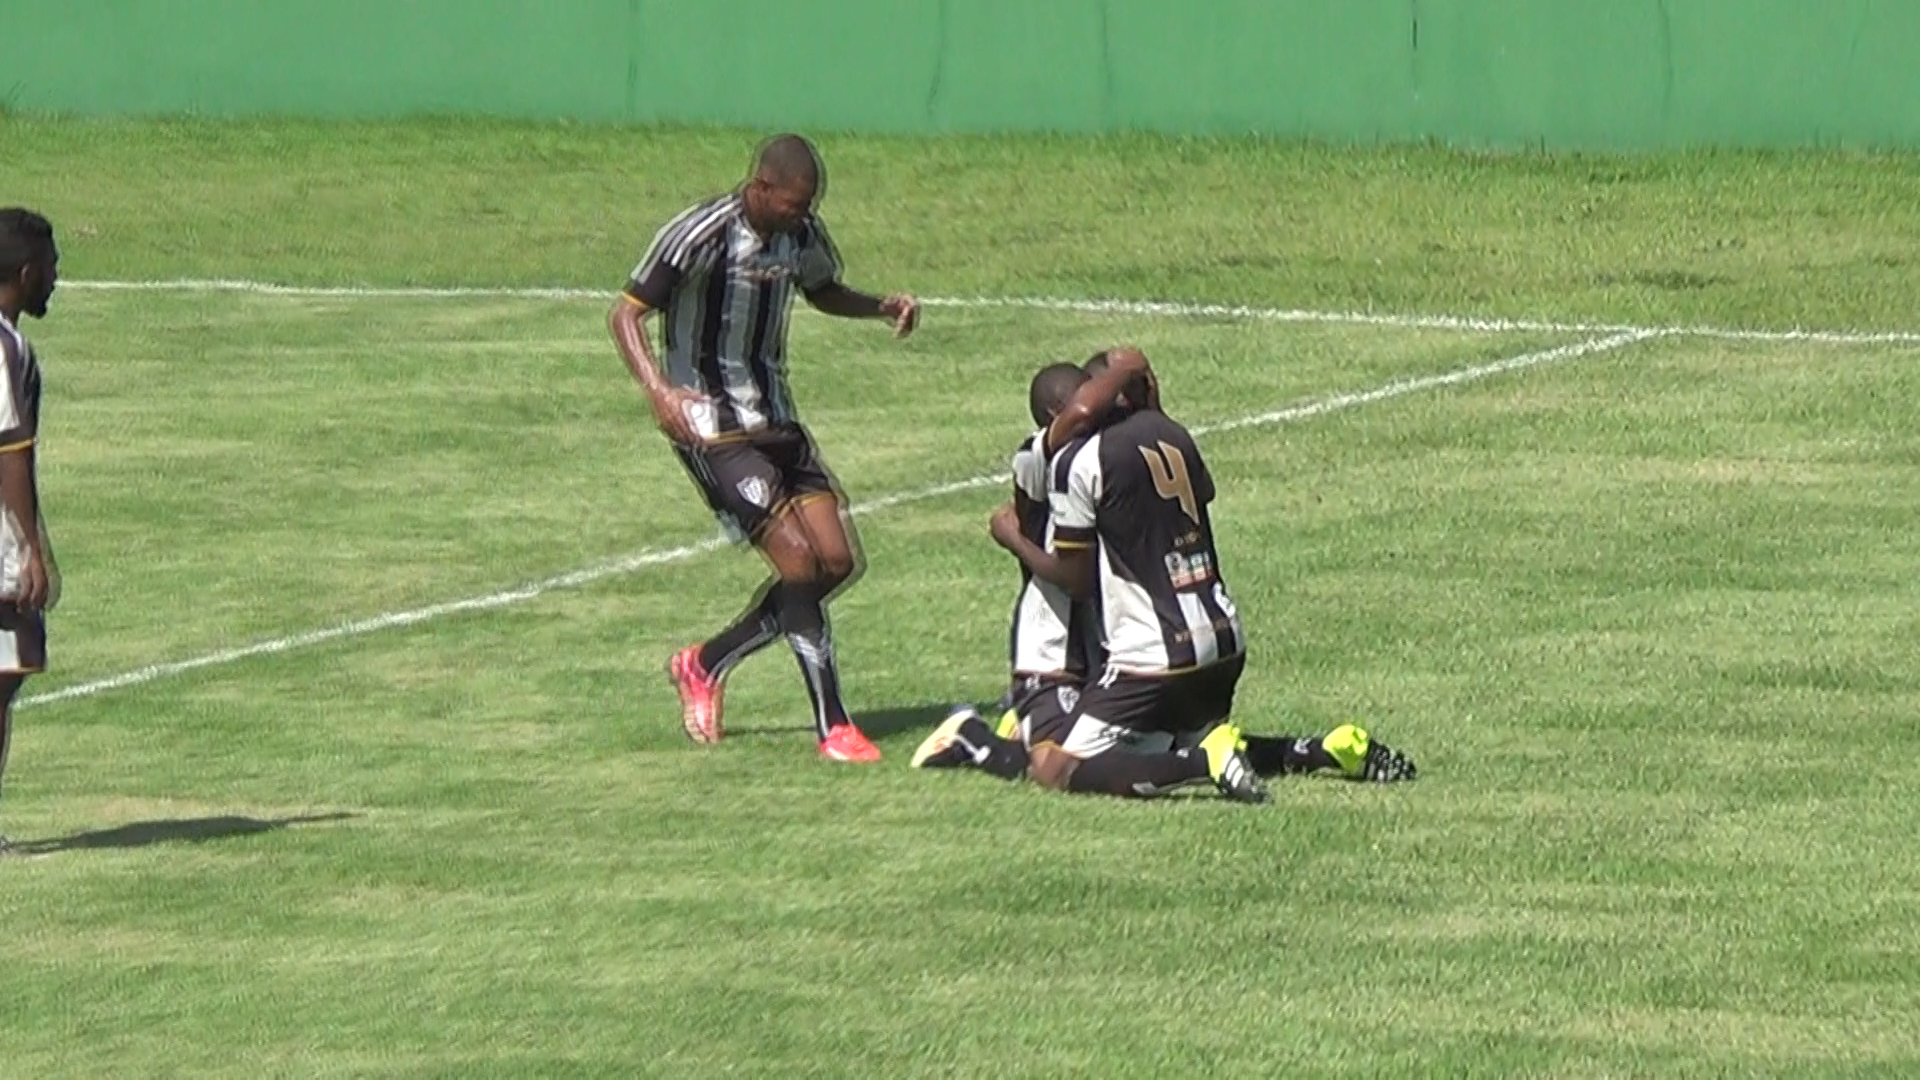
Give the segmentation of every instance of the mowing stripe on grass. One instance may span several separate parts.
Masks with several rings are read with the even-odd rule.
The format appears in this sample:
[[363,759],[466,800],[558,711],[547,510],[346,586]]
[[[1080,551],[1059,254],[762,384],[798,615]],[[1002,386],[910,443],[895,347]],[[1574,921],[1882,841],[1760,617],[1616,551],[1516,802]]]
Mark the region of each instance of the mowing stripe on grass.
[[[1032,297],[923,297],[925,306],[964,309],[1027,309],[1066,313],[1224,319],[1305,324],[1360,325],[1404,329],[1451,330],[1486,333],[1546,333],[1591,334],[1641,333],[1764,342],[1844,345],[1920,344],[1920,332],[1798,329],[1766,330],[1696,326],[1641,327],[1632,325],[1487,318],[1450,315],[1419,315],[1275,308],[1174,302]],[[243,280],[184,279],[147,281],[63,281],[62,287],[98,291],[165,292],[222,292],[303,298],[539,299],[612,301],[614,294],[611,290],[568,287],[417,287],[293,286]]]
[[[23,707],[89,697],[202,669],[415,624],[455,614],[489,610],[530,601],[551,592],[577,588],[653,566],[687,560],[727,545],[723,538],[715,538],[697,544],[644,552],[496,593],[379,615],[174,662],[162,663],[24,698],[18,704]],[[1665,335],[1662,331],[1633,330],[1475,365],[1436,375],[1395,380],[1368,390],[1331,396],[1278,410],[1191,428],[1193,435],[1202,436],[1308,419],[1328,413],[1422,391],[1467,383],[1544,364],[1596,354]],[[1008,473],[992,473],[856,503],[850,511],[862,515],[959,492],[1001,485],[1011,481]]]

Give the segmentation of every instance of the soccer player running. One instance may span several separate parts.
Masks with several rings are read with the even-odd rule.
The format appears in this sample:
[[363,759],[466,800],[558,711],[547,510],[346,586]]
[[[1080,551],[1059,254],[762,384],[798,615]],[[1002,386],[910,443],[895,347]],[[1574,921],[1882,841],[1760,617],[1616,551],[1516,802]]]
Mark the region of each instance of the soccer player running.
[[[1016,499],[995,514],[994,538],[1020,558],[1027,573],[1014,629],[1016,677],[1010,723],[993,732],[972,708],[959,708],[920,746],[915,766],[972,765],[1012,780],[1024,775],[1067,789],[1147,797],[1210,779],[1232,798],[1264,802],[1259,776],[1332,770],[1357,780],[1412,779],[1413,763],[1351,723],[1319,737],[1243,736],[1227,721],[1245,654],[1239,620],[1220,578],[1206,508],[1213,496],[1211,478],[1189,434],[1159,411],[1157,389],[1143,355],[1125,348],[1095,357],[1072,395],[1043,418],[1043,401],[1061,402],[1070,382],[1053,367],[1040,372],[1030,391],[1036,421],[1044,424],[1015,457]],[[1030,596],[1092,598],[1097,590],[1105,647],[1120,646],[1098,683],[1075,696],[1078,658],[1065,649],[1077,616],[1070,610],[1054,621],[1030,618]],[[1042,532],[1021,515],[1026,455],[1055,446],[1050,487],[1056,513]],[[1197,746],[1166,753],[1126,753],[1145,736],[1202,735]],[[1038,656],[1059,661],[1064,669],[1043,682],[1020,671],[1023,633]],[[1077,434],[1111,411],[1108,427],[1088,439]],[[1144,473],[1131,469],[1137,451]]]
[[[22,314],[44,319],[56,284],[58,254],[48,219],[22,208],[0,209],[0,382],[0,505],[0,779],[4,776],[10,744],[13,703],[27,676],[45,669],[46,638],[43,612],[53,597],[52,555],[39,513],[35,454],[42,380],[33,349],[17,327]],[[6,854],[12,846],[0,835],[0,854]]]
[[[730,532],[751,542],[771,565],[772,575],[739,619],[702,644],[689,646],[671,657],[667,671],[681,698],[684,729],[696,743],[720,741],[724,676],[741,660],[784,634],[794,651],[811,697],[820,752],[832,761],[878,761],[880,753],[849,719],[842,698],[824,602],[857,573],[857,541],[838,485],[797,414],[787,378],[786,327],[795,291],[826,315],[889,320],[897,337],[909,334],[918,322],[918,303],[909,295],[874,297],[841,284],[841,259],[814,208],[825,188],[825,169],[810,142],[787,133],[760,146],[750,177],[740,188],[687,209],[660,229],[609,316],[609,328],[628,366],[648,396],[656,419],[711,508]],[[663,324],[664,364],[656,358],[646,324],[657,311]]]

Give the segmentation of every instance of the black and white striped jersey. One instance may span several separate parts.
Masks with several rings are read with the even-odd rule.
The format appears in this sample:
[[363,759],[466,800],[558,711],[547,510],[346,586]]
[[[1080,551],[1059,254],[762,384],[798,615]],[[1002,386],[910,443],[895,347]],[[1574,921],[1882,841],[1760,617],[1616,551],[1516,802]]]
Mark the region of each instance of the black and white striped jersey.
[[1211,476],[1189,432],[1159,411],[1143,409],[1099,431],[1070,453],[1062,452],[1053,463],[1050,483],[1054,546],[1059,549],[1095,547],[1098,561],[1097,603],[1110,670],[1152,675],[1203,667],[1245,651],[1243,628],[1221,575],[1208,508],[1216,493]]
[[[1097,617],[1090,604],[1074,602],[1064,590],[1038,577],[1022,565],[1022,586],[1014,611],[1010,635],[1010,664],[1014,676],[1063,676],[1082,683],[1102,665]],[[1031,542],[1050,551],[1053,538],[1049,490],[1049,459],[1044,428],[1027,437],[1012,459],[1012,471],[1022,534]],[[1070,454],[1081,444],[1076,440],[1062,451]]]
[[[32,346],[4,314],[0,314],[0,378],[5,382],[0,388],[0,451],[17,451],[37,442],[41,397],[41,373]],[[0,506],[0,597],[17,597],[28,539],[22,525],[5,506]]]
[[737,192],[707,200],[678,215],[659,231],[625,287],[629,296],[662,313],[666,375],[674,385],[696,389],[708,396],[708,407],[695,410],[694,422],[701,434],[709,439],[798,423],[786,373],[786,340],[789,315],[795,292],[812,292],[839,280],[841,261],[823,222],[812,216],[796,231],[763,238],[747,222],[743,197]]

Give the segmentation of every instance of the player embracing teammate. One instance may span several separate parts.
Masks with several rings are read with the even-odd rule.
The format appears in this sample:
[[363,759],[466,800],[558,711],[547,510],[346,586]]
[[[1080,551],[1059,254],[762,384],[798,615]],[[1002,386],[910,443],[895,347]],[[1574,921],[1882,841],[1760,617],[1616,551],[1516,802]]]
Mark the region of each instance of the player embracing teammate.
[[[994,514],[993,536],[1023,564],[1023,589],[1014,624],[1014,684],[1008,716],[996,732],[973,708],[959,708],[919,747],[915,766],[973,766],[1010,780],[1026,776],[1060,790],[1149,797],[1190,785],[1213,784],[1232,799],[1260,803],[1268,798],[1261,776],[1328,770],[1359,780],[1389,781],[1413,778],[1413,762],[1351,723],[1318,737],[1245,736],[1231,720],[1235,693],[1246,662],[1246,632],[1222,573],[1209,510],[1217,489],[1191,433],[1160,410],[1157,384],[1143,353],[1123,347],[1095,356],[1080,378],[1056,364],[1036,376],[1029,396],[1039,429],[1015,456],[1016,498]],[[1044,493],[1046,512],[1034,511]]]

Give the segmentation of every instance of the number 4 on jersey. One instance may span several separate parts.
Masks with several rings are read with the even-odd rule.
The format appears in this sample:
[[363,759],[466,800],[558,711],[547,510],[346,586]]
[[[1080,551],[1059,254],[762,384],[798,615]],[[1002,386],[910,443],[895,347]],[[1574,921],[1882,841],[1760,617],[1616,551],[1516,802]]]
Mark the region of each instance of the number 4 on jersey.
[[1139,448],[1145,460],[1157,494],[1164,499],[1177,501],[1182,511],[1196,524],[1200,523],[1199,505],[1194,493],[1184,456],[1180,449],[1160,440],[1157,448],[1143,446]]

